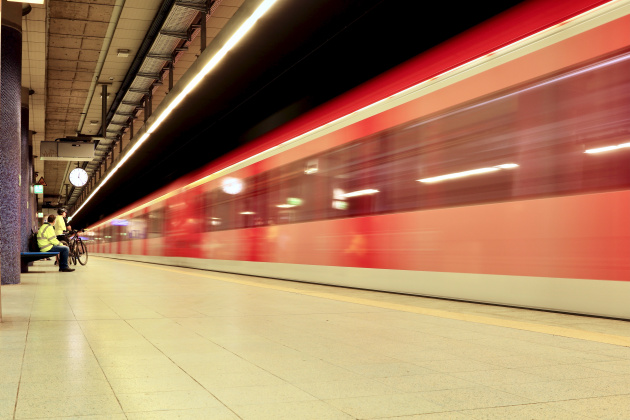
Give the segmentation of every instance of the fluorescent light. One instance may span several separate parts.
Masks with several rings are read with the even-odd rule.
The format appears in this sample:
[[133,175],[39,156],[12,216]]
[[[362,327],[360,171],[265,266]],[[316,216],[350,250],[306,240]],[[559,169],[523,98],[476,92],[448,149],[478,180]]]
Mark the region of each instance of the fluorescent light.
[[256,212],[248,211],[243,211],[245,212],[240,212],[241,215],[254,215],[255,213]]
[[502,169],[509,169],[514,168],[520,166],[516,164],[511,163],[509,164],[505,164],[497,165],[493,167],[488,167],[482,168],[466,171],[448,174],[443,175],[434,177],[426,178],[418,180],[420,182],[427,183],[431,183],[438,182],[446,180],[459,178],[466,177],[479,174],[498,171]]
[[622,144],[609,146],[586,150],[584,153],[589,154],[593,154],[606,152],[630,147],[630,143],[624,143]]
[[288,204],[279,204],[281,205],[277,205],[276,207],[281,208],[291,208],[296,207],[296,205]]
[[352,197],[375,194],[379,192],[379,190],[373,189],[364,189],[366,190],[361,190],[343,194],[343,197],[347,198]]
[[490,167],[486,168],[483,168],[461,172],[443,175],[435,177],[427,178],[418,180],[419,182],[428,183],[439,182],[444,180],[465,177],[478,174],[497,171],[499,170],[499,168]]
[[222,184],[221,186],[223,191],[228,194],[234,195],[240,193],[243,189],[243,183],[241,179],[231,177],[227,177],[222,180]]

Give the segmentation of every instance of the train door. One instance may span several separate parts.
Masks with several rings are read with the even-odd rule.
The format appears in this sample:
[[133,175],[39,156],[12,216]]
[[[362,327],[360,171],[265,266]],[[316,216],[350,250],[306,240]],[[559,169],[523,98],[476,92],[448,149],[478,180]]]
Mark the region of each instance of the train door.
[[201,209],[199,192],[196,190],[188,190],[166,200],[165,229],[165,235],[167,239],[164,245],[166,256],[174,256],[196,258],[201,258],[201,249],[200,245],[201,237],[201,225],[203,220],[200,216]]

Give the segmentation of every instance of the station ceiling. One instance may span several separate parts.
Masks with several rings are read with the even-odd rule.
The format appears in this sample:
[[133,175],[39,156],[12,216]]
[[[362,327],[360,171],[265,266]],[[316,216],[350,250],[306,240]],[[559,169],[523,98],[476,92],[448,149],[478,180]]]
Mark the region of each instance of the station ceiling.
[[[187,98],[133,158],[129,159],[78,215],[83,226],[92,223],[285,122],[513,6],[520,1],[489,2],[484,6],[463,1],[454,8],[450,2],[394,2],[386,0],[278,0],[251,32]],[[76,208],[138,138],[147,117],[163,102],[168,103],[168,94],[195,64],[201,55],[204,22],[206,50],[215,49],[263,0],[47,0],[45,5],[32,5],[32,11],[23,17],[23,86],[31,89],[29,117],[36,171],[47,185],[39,199],[40,208]],[[97,143],[95,155],[91,162],[40,160],[40,143],[62,138],[91,139]],[[87,171],[91,179],[83,189],[71,186],[68,173],[78,165]],[[103,132],[103,85],[107,85],[105,125]]]

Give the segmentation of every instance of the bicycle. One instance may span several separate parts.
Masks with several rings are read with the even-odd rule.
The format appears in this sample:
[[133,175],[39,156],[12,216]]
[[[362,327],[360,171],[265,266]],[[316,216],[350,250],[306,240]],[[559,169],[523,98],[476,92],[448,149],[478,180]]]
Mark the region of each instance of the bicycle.
[[68,238],[69,256],[69,260],[76,266],[77,261],[82,265],[86,265],[88,258],[88,252],[87,248],[82,239],[78,235],[79,231],[74,230],[69,233]]

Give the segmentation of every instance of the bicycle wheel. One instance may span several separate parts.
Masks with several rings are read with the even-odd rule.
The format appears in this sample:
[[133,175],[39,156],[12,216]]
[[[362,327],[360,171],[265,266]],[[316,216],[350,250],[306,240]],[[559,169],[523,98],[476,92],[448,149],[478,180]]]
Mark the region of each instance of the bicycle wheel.
[[76,265],[76,260],[74,256],[74,242],[67,243],[69,242],[62,240],[61,239],[60,243],[65,246],[69,248],[68,261],[68,265],[72,264]]
[[70,242],[69,251],[68,265],[72,264],[75,265],[77,264],[77,260],[76,255],[77,255],[76,250],[76,241],[72,241]]
[[78,261],[81,265],[86,265],[88,258],[88,253],[87,248],[81,239],[77,239],[76,242],[75,249],[76,253],[75,254]]

